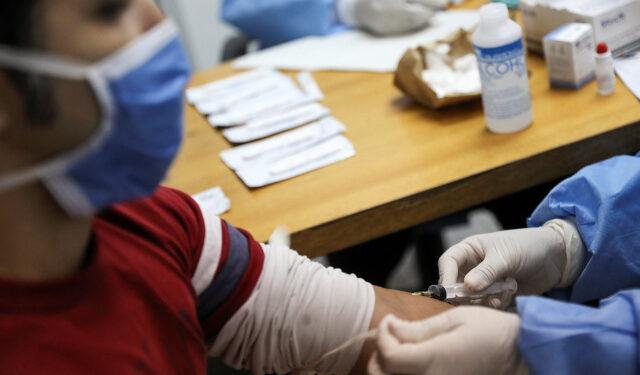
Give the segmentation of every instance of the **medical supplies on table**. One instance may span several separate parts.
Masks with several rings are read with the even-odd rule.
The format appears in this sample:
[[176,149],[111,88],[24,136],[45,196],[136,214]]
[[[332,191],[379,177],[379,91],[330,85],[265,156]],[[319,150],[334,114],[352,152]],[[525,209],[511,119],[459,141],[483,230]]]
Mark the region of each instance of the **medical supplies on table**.
[[[350,141],[341,134],[347,128],[330,114],[330,110],[319,103],[325,97],[310,73],[302,72],[296,76],[298,84],[290,77],[278,71],[270,69],[258,69],[235,75],[231,77],[188,89],[186,93],[187,100],[216,128],[223,128],[222,134],[230,142],[236,144],[251,142],[221,152],[221,158],[243,181],[249,188],[256,188],[294,177],[354,156],[356,151]],[[273,136],[265,140],[260,139]]]
[[640,0],[520,0],[520,6],[522,13],[522,21],[528,48],[533,51],[542,52],[542,39],[551,31],[565,24],[574,22],[587,23],[592,26],[596,43],[606,42],[614,53],[640,41],[640,28],[637,23],[640,18]]
[[578,89],[595,78],[595,46],[592,29],[591,25],[582,23],[571,23],[562,26],[556,29],[544,37],[543,44],[546,65],[551,86],[557,88]]

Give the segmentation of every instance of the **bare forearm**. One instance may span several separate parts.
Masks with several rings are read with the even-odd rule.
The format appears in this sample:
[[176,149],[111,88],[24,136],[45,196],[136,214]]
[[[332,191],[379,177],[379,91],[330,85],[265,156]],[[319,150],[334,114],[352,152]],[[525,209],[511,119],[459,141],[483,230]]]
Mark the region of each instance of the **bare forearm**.
[[[402,319],[409,320],[419,320],[431,317],[452,307],[451,305],[432,299],[420,296],[412,296],[410,293],[376,287],[374,287],[376,300],[375,307],[369,328],[375,328],[386,315],[393,314]],[[375,344],[374,340],[368,340],[363,347],[357,362],[351,372],[351,374],[366,374],[366,367],[369,359],[375,348]]]

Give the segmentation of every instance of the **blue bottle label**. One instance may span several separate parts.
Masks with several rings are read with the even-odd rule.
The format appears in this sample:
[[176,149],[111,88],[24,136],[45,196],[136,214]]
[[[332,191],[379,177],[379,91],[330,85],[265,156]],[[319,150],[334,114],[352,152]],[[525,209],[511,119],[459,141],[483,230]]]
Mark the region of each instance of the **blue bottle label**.
[[486,116],[497,119],[509,119],[531,110],[531,100],[523,42],[521,38],[512,43],[492,48],[486,48],[474,46],[481,77],[483,106]]

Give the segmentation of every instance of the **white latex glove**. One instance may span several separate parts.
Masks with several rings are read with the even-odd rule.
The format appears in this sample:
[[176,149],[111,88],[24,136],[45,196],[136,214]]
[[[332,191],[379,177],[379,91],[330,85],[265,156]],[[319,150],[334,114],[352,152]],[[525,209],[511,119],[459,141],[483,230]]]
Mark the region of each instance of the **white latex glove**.
[[379,327],[377,342],[377,349],[368,364],[369,375],[395,374],[428,375],[525,375],[529,373],[525,363],[520,354],[517,345],[520,323],[520,319],[517,314],[507,313],[482,307],[463,306],[453,309],[422,321],[412,322],[402,321],[391,315],[384,318]]
[[[348,25],[364,29],[374,34],[383,35],[390,35],[403,33],[419,29],[425,27],[435,12],[435,8],[429,4],[434,0],[339,0],[337,6],[339,17]],[[435,1],[436,4],[441,2]]]
[[539,228],[520,229],[473,236],[451,247],[439,258],[440,282],[446,284],[457,282],[463,278],[466,287],[472,290],[482,290],[497,280],[507,277],[513,277],[518,283],[518,294],[540,294],[553,288],[571,285],[581,270],[585,251],[577,230],[573,224],[562,220],[554,220]]

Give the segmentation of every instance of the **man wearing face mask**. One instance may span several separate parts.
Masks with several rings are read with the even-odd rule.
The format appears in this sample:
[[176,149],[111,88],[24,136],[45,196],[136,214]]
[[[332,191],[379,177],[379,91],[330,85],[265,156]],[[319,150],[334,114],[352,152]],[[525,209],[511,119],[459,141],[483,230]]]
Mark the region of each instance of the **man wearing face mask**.
[[[259,244],[250,234],[203,210],[186,194],[159,185],[179,148],[182,134],[183,89],[189,78],[189,66],[174,24],[165,18],[151,0],[25,0],[0,3],[0,361],[3,374],[111,374],[116,373],[205,374],[206,355],[221,356],[227,364],[259,373],[286,372],[303,367],[346,340],[375,326],[390,312],[407,319],[424,318],[446,309],[446,305],[408,294],[375,287],[353,276],[315,264],[285,246]],[[319,363],[316,370],[340,374],[363,372],[373,344],[355,345]]]
[[350,28],[359,28],[375,35],[386,36],[415,31],[425,27],[437,9],[446,7],[448,0],[271,0],[265,1],[243,0],[223,0],[222,18],[242,31],[246,36],[259,40],[262,48],[310,35],[328,35]]

